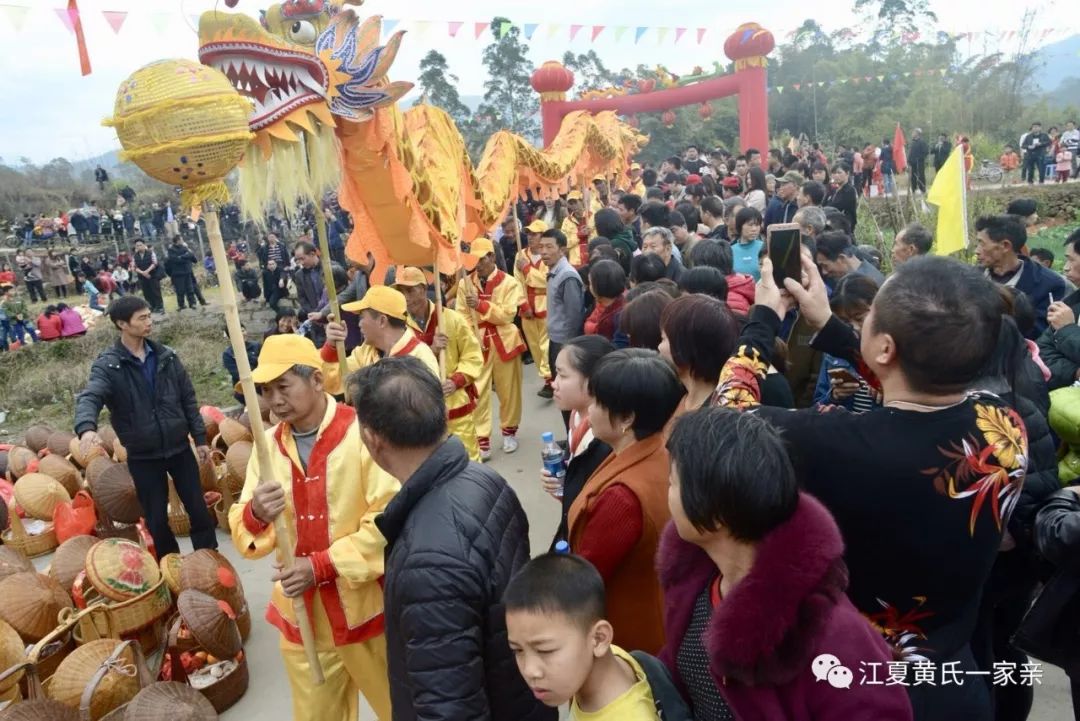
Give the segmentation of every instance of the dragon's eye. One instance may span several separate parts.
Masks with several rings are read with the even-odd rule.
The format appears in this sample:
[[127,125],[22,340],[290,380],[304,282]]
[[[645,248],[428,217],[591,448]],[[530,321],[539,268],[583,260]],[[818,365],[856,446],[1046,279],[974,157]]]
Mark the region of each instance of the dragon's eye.
[[305,20],[299,20],[294,22],[287,32],[289,39],[294,42],[300,44],[313,44],[317,38],[318,33],[313,23]]

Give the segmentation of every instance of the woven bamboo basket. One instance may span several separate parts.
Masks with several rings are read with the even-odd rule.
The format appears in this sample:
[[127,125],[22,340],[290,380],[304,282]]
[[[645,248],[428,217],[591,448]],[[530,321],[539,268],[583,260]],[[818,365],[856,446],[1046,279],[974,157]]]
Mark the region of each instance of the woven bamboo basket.
[[[4,621],[0,621],[0,669],[7,669],[25,662],[26,654],[25,644],[14,628]],[[13,686],[17,697],[19,692],[18,684],[24,674],[20,672],[6,677],[0,680],[0,701],[7,700],[13,700],[9,697]]]
[[84,455],[81,449],[81,444],[78,438],[72,438],[69,444],[69,453],[72,461],[81,468],[85,469],[91,460],[95,457],[101,455],[107,455],[105,448],[101,445],[97,445],[91,446],[89,451]]
[[227,602],[234,613],[237,626],[242,640],[246,640],[251,631],[252,621],[242,584],[234,567],[223,555],[216,551],[208,549],[201,549],[183,558],[180,575],[180,586],[182,590],[192,589],[200,591],[216,599]]
[[76,648],[69,656],[62,661],[53,676],[43,684],[48,696],[70,707],[80,708],[80,717],[86,717],[85,711],[89,711],[89,721],[98,721],[110,712],[131,701],[141,688],[136,663],[137,648],[134,644],[113,639],[100,639]]
[[114,454],[115,450],[115,445],[118,441],[118,437],[114,429],[110,426],[103,426],[97,430],[99,438],[106,451],[110,456]]
[[73,585],[73,593],[76,597],[76,605],[87,611],[80,614],[78,625],[74,629],[74,638],[79,645],[94,640],[107,638],[137,641],[144,653],[151,654],[163,644],[166,630],[165,625],[174,610],[173,598],[163,577],[144,594],[120,603],[100,596],[84,577],[79,577]]
[[191,529],[191,520],[176,490],[174,483],[170,476],[168,480],[169,488],[168,513],[168,524],[173,533],[177,536],[186,536],[190,535]]
[[77,576],[85,570],[87,555],[91,547],[98,542],[97,538],[87,535],[80,535],[68,539],[58,547],[50,565],[48,573],[63,589],[70,591]]
[[75,434],[65,431],[54,431],[49,437],[47,443],[47,447],[52,454],[65,457],[70,454],[70,446],[71,440],[75,438]]
[[238,497],[232,493],[231,486],[228,475],[227,469],[223,464],[219,466],[218,485],[218,491],[222,498],[214,506],[213,510],[217,520],[218,526],[227,532],[231,532],[229,521],[229,513],[232,506]]
[[[220,659],[227,659],[235,662],[235,666],[225,675],[206,686],[197,689],[212,705],[218,713],[222,713],[236,703],[246,691],[249,683],[249,672],[243,651],[239,650],[231,654],[218,654],[204,644],[195,629],[187,625],[185,613],[182,609],[171,623],[169,633],[167,666],[172,681],[186,683],[191,681],[179,658],[185,649],[179,642],[179,634],[182,625],[190,630],[195,640],[195,644],[186,646],[188,651],[204,650]],[[239,644],[238,633],[233,625],[232,633],[237,634],[235,643]],[[205,634],[211,632],[204,628],[198,632]],[[188,590],[185,594],[198,593]],[[225,621],[232,623],[226,616]]]
[[38,424],[28,428],[24,437],[26,447],[30,448],[36,454],[46,447],[48,442],[49,437],[54,431],[48,425]]
[[25,511],[29,515],[40,520],[51,521],[55,507],[61,503],[71,502],[71,496],[60,482],[42,473],[26,473],[15,484],[15,500]]
[[103,539],[108,538],[120,538],[132,541],[137,543],[141,540],[137,524],[123,524],[112,520],[100,507],[98,507],[97,522],[95,529],[95,535],[99,538]]
[[191,687],[183,683],[162,681],[143,688],[127,707],[124,721],[159,721],[164,718],[174,721],[215,721],[219,718],[217,712],[206,697]]
[[126,465],[118,463],[105,468],[96,479],[91,479],[91,492],[99,509],[112,520],[127,524],[137,523],[142,516],[143,510],[138,498],[134,483]]
[[183,558],[179,553],[169,553],[160,560],[159,564],[162,576],[170,590],[174,595],[178,595],[181,591],[180,576]]
[[116,462],[121,463],[126,463],[128,456],[127,451],[118,438],[113,443],[113,457]]
[[230,446],[225,457],[227,469],[227,476],[231,493],[234,498],[238,498],[242,492],[246,478],[247,467],[252,454],[253,446],[250,441],[241,441]]
[[80,721],[79,712],[51,699],[35,699],[12,705],[0,712],[0,721]]
[[246,428],[249,433],[252,433],[252,426],[249,415],[245,409],[237,418],[237,421]]
[[211,415],[207,413],[205,408],[200,410],[200,412],[205,428],[206,438],[212,443],[219,434],[219,428],[217,420]]
[[86,468],[84,474],[88,484],[90,484],[92,489],[94,483],[98,481],[102,473],[112,466],[117,464],[109,457],[99,455],[91,459]]
[[31,573],[35,570],[33,564],[20,552],[9,546],[4,545],[0,545],[0,580],[10,575],[17,573],[30,571]]
[[9,513],[10,527],[0,534],[3,544],[22,554],[26,558],[33,558],[47,554],[53,551],[59,544],[53,523],[47,523],[44,532],[34,535],[28,534],[23,522],[18,516],[13,507],[9,507]]
[[72,463],[62,456],[54,454],[48,454],[39,460],[39,472],[51,477],[60,483],[72,498],[82,487],[82,480],[78,470]]
[[58,616],[63,609],[72,607],[72,601],[69,595],[54,579],[41,574],[28,572],[9,576],[0,582],[0,618],[13,627],[26,642],[37,642],[51,632],[56,626]]
[[252,442],[253,438],[250,430],[237,420],[226,417],[219,422],[219,439],[224,442],[227,447],[230,447],[236,443],[242,441]]
[[17,479],[29,472],[33,472],[37,467],[38,460],[35,452],[24,446],[15,445],[8,450],[8,471],[12,479]]
[[102,596],[114,601],[126,601],[142,595],[158,584],[161,578],[160,570],[156,561],[151,554],[136,543],[123,539],[112,538],[99,541],[89,551],[86,558],[86,569],[87,579]]

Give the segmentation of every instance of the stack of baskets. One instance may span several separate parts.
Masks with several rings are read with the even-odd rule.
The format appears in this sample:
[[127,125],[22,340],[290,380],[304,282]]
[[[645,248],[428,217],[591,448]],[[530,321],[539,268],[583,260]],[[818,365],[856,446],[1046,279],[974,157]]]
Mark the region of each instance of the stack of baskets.
[[231,609],[227,604],[199,591],[190,589],[181,592],[177,602],[178,614],[170,624],[168,639],[168,651],[163,673],[169,680],[189,684],[205,696],[219,713],[234,705],[245,694],[249,681],[249,674],[241,639]]
[[242,640],[246,641],[250,633],[252,625],[251,616],[242,584],[234,567],[223,555],[214,550],[202,549],[183,557],[180,562],[179,585],[180,592],[187,590],[196,590],[228,605],[234,615]]

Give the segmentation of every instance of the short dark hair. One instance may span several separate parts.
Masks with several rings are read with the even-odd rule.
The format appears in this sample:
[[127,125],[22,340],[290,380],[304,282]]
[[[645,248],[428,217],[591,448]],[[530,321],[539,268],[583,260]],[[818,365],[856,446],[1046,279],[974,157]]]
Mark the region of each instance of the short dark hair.
[[[739,330],[734,318],[725,301],[702,294],[691,294],[677,298],[665,307],[660,319],[661,331],[666,335],[671,356],[676,367],[688,373],[695,379],[715,384],[725,363],[734,349]],[[713,272],[720,274],[714,269],[708,268]]]
[[840,231],[832,230],[821,234],[815,239],[816,243],[816,253],[825,256],[828,260],[833,261],[837,260],[841,255],[854,256],[855,252],[852,244],[852,240],[849,235]]
[[678,474],[680,499],[688,521],[699,531],[716,531],[722,526],[737,540],[748,542],[759,541],[790,518],[799,506],[799,491],[795,473],[779,432],[763,417],[728,408],[714,407],[694,411],[679,417],[667,442],[672,467]]
[[907,225],[903,231],[902,242],[915,248],[918,255],[925,255],[929,253],[933,244],[933,235],[931,231],[920,223],[913,222]]
[[1071,246],[1073,249],[1074,253],[1080,254],[1080,228],[1078,228],[1069,235],[1065,241],[1066,247]]
[[670,223],[670,210],[666,204],[657,200],[652,200],[641,206],[639,215],[649,226],[669,228]]
[[359,423],[398,448],[426,448],[439,443],[446,436],[447,428],[445,402],[441,384],[432,372],[419,360],[410,356],[385,358],[352,374],[347,381],[348,396],[357,413]]
[[852,169],[850,165],[846,162],[842,161],[838,161],[832,165],[831,172],[834,173],[838,171],[842,171],[845,173],[850,175],[852,173]]
[[567,350],[571,365],[583,376],[587,379],[591,376],[599,360],[615,350],[615,346],[604,336],[593,334],[576,337],[562,345],[562,350]]
[[[687,229],[692,233],[696,232],[701,220],[701,215],[698,209],[690,202],[684,200],[676,205],[672,213],[679,212],[685,221]],[[673,215],[669,217],[669,227],[676,225],[672,220]]]
[[613,238],[620,234],[625,228],[624,224],[616,211],[611,208],[603,208],[594,214],[594,222],[597,235],[609,238]]
[[763,218],[761,212],[752,207],[744,207],[738,211],[735,217],[735,229],[737,237],[741,237],[742,229],[746,223],[756,221],[759,225],[763,223]]
[[851,220],[841,211],[831,206],[825,206],[823,209],[825,213],[826,223],[827,230],[842,232],[851,236],[852,230]]
[[658,200],[663,201],[665,194],[663,190],[656,186],[650,186],[646,189],[645,200]]
[[1009,240],[1014,251],[1018,253],[1027,241],[1027,232],[1023,221],[1019,216],[1006,214],[994,216],[982,216],[976,220],[976,232],[984,232],[994,242],[998,243]]
[[724,217],[724,205],[723,200],[715,196],[706,196],[701,202],[700,208],[703,213],[708,213],[713,217],[722,221]]
[[694,294],[703,294],[726,302],[728,291],[728,284],[725,276],[718,268],[707,266],[697,266],[686,269],[680,276],[678,283],[683,293]]
[[561,614],[569,618],[584,631],[606,616],[606,601],[604,580],[590,562],[579,556],[549,552],[530,560],[510,580],[503,593],[502,602],[507,613],[520,611],[547,614]]
[[639,296],[630,298],[631,290],[626,304],[620,316],[619,330],[628,336],[630,347],[656,349],[661,342],[660,327],[660,318],[663,310],[673,299],[669,293],[652,284],[651,288]]
[[301,250],[304,255],[310,255],[317,252],[316,246],[310,242],[306,241],[299,241],[294,245],[293,252],[294,256],[297,249]]
[[721,240],[715,240],[706,238],[695,244],[690,253],[691,267],[696,268],[704,266],[717,268],[725,277],[733,273],[733,252],[729,242]]
[[801,192],[809,198],[812,206],[820,206],[824,201],[826,190],[824,185],[817,181],[807,181],[801,187]]
[[670,212],[668,221],[669,223],[669,228],[681,227],[688,228],[685,216],[678,210],[674,210]]
[[562,249],[566,249],[568,242],[565,234],[559,228],[552,228],[543,232],[541,238],[553,238],[557,246]]
[[621,265],[616,261],[603,259],[589,265],[588,275],[590,283],[597,296],[601,298],[617,298],[623,293],[626,287],[626,275]]
[[677,156],[672,156],[668,158],[667,157],[666,162],[670,164],[678,170],[682,170],[682,160]]
[[121,322],[130,322],[131,318],[137,313],[145,309],[150,309],[149,304],[141,297],[133,295],[127,295],[114,300],[107,309],[106,313],[114,325],[118,328]]
[[642,173],[642,181],[647,188],[650,189],[655,186],[657,182],[658,174],[656,170],[651,168],[645,168]]
[[685,394],[685,389],[679,380],[674,368],[655,351],[637,348],[628,348],[612,352],[599,361],[589,381],[589,394],[610,416],[634,416],[631,426],[636,439],[641,440],[663,430]]
[[1037,211],[1037,205],[1036,201],[1030,198],[1018,198],[1011,201],[1008,205],[1006,209],[1007,214],[1025,217],[1035,214]]
[[642,205],[642,198],[638,195],[634,193],[626,193],[621,196],[618,203],[628,210],[636,213]]
[[746,150],[745,153],[746,158],[749,162],[749,160],[754,154],[759,155],[762,153],[756,148],[751,147]]
[[633,257],[631,262],[630,279],[635,285],[643,282],[656,281],[664,277],[666,273],[666,267],[663,261],[658,255],[650,253],[642,253]]
[[876,295],[872,317],[872,332],[889,334],[894,340],[900,368],[914,390],[925,393],[955,393],[967,388],[979,373],[996,346],[1000,332],[1002,303],[993,283],[978,269],[953,259],[934,256],[921,256],[901,265]]
[[830,300],[830,305],[834,313],[850,319],[856,315],[868,313],[875,297],[879,290],[879,284],[873,279],[868,276],[850,272],[839,280]]

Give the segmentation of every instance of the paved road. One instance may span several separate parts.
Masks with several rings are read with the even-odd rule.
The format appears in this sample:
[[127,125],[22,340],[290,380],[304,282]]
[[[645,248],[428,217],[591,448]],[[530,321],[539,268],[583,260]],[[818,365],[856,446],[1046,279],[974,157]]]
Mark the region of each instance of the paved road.
[[[269,598],[270,561],[250,562],[240,560],[228,539],[219,531],[222,550],[237,565],[251,606],[259,610],[246,650],[250,666],[251,686],[243,699],[223,716],[224,720],[257,719],[264,721],[286,721],[291,717],[289,687],[277,651],[278,633],[260,618]],[[558,522],[558,510],[554,501],[542,491],[537,474],[540,463],[540,435],[543,431],[557,429],[562,421],[551,403],[534,395],[540,386],[534,366],[526,366],[523,417],[519,437],[521,444],[517,453],[507,456],[496,449],[492,464],[508,481],[516,491],[530,519],[530,544],[534,554],[547,549]],[[1068,684],[1063,674],[1055,668],[1047,667],[1041,687],[1036,690],[1036,705],[1030,721],[1060,721],[1071,717]],[[374,721],[375,715],[364,706],[360,721]]]

